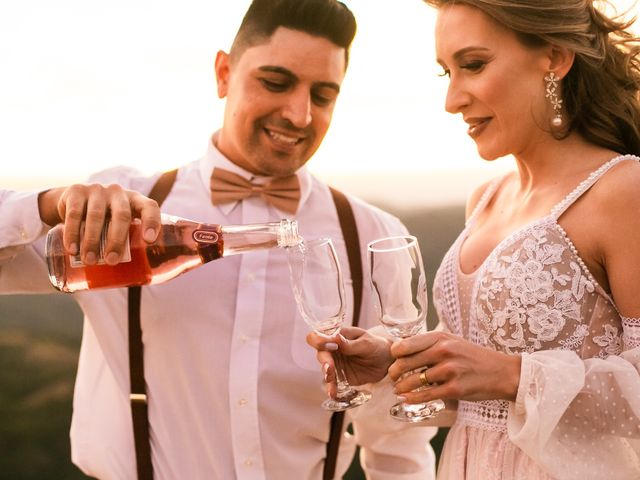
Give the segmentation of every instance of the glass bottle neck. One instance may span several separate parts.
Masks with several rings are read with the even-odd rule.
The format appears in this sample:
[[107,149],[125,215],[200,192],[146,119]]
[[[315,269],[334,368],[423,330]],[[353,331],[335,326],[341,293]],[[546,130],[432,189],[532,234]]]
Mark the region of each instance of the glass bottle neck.
[[274,222],[255,224],[222,226],[221,231],[224,244],[223,251],[223,256],[231,255],[251,250],[279,247],[284,247],[296,245],[301,241],[297,228],[297,222],[284,219],[279,222]]
[[279,222],[274,222],[240,225],[229,225],[221,226],[221,231],[225,239],[225,244],[229,237],[237,235],[246,235],[247,240],[253,237],[274,237],[277,246],[281,247],[285,247],[297,245],[301,240],[298,233],[297,222],[286,219],[283,219]]

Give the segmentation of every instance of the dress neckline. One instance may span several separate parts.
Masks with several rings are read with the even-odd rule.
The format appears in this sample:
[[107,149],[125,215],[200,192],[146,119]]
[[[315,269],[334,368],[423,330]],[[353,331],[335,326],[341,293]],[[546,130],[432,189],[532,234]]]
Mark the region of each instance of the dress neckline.
[[519,227],[501,240],[493,247],[489,253],[478,266],[476,269],[468,273],[464,272],[461,266],[460,259],[461,261],[460,255],[462,248],[469,235],[469,229],[465,227],[457,252],[457,262],[456,262],[458,273],[467,278],[477,276],[480,271],[484,268],[487,263],[503,245],[512,243],[512,239],[520,236],[526,231],[543,224],[548,223],[555,223],[555,220],[551,214],[547,214],[546,216],[537,219]]
[[[513,238],[516,238],[525,231],[546,223],[552,223],[556,224],[561,215],[603,175],[611,168],[621,161],[628,160],[640,161],[640,157],[633,155],[619,155],[604,163],[591,173],[560,201],[553,206],[548,214],[517,228],[502,239],[493,247],[476,269],[468,273],[463,270],[461,264],[461,251],[478,216],[487,205],[509,173],[497,178],[489,185],[471,214],[462,233],[456,254],[456,265],[458,273],[467,278],[475,276],[485,267],[487,263],[503,245],[511,243]],[[572,246],[574,244],[564,235]]]

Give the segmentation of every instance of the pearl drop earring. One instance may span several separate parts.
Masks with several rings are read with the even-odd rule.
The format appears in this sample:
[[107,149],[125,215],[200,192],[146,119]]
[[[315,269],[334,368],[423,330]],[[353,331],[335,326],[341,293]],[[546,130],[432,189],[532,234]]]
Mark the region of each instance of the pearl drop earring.
[[563,100],[558,97],[557,91],[560,78],[552,70],[544,79],[546,82],[546,98],[548,98],[553,108],[555,114],[553,119],[551,120],[551,124],[555,129],[562,127],[563,124],[562,107]]

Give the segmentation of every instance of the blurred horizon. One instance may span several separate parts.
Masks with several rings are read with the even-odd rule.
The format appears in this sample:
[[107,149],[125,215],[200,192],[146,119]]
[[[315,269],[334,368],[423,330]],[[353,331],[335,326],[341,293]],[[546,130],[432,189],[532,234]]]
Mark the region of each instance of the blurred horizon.
[[[464,204],[468,195],[482,182],[503,173],[502,165],[491,165],[484,168],[423,171],[367,172],[360,173],[352,172],[312,172],[330,185],[379,206],[384,206],[399,210],[407,210]],[[85,178],[70,175],[53,176],[5,177],[1,187],[13,190],[25,190],[38,191],[48,188],[82,182]]]

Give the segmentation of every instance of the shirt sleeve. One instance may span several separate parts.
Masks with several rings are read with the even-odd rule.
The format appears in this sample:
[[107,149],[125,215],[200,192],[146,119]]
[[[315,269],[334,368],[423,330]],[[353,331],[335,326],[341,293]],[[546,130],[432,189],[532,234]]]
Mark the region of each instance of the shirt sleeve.
[[[430,444],[430,440],[437,432],[437,428],[424,422],[417,424],[404,423],[393,419],[388,410],[398,401],[393,391],[393,381],[387,376],[379,382],[362,386],[372,393],[372,397],[367,403],[348,411],[353,424],[356,443],[360,446],[360,463],[369,480],[426,480],[435,479],[435,454]],[[382,326],[378,325],[369,330],[374,334],[388,337]]]
[[508,437],[553,477],[567,479],[597,478],[640,479],[640,347],[604,359],[600,358],[581,359],[574,351],[542,351],[523,355],[520,382],[516,401],[510,405],[508,420]]
[[[394,420],[389,413],[390,407],[398,401],[393,391],[393,382],[386,376],[381,382],[362,386],[372,392],[372,397],[367,403],[346,412],[353,423],[355,441],[360,447],[360,464],[369,480],[435,480],[435,454],[430,444],[430,439],[438,432],[436,427],[419,424],[410,424]],[[372,240],[388,236],[405,235],[409,233],[405,225],[396,217],[375,207],[363,204],[360,200],[350,197],[358,223],[361,245],[362,266],[367,266],[367,243]],[[360,319],[360,327],[373,330],[374,334],[385,335],[384,330],[378,320],[373,304],[372,297],[368,294],[369,274],[365,267],[364,283],[363,308]]]
[[[54,293],[55,290],[49,281],[44,253],[45,236],[50,227],[41,221],[38,206],[38,192],[33,191],[23,192],[7,190],[0,190],[0,294],[43,293]],[[147,193],[159,174],[151,177],[143,177],[137,170],[125,167],[116,167],[94,174],[87,182],[116,183],[126,188],[138,190]]]
[[356,443],[360,445],[360,463],[369,480],[435,480],[435,454],[430,444],[430,440],[437,433],[437,428],[400,422],[390,417],[389,408],[398,401],[394,395],[392,381],[387,377],[379,383],[365,387],[373,393],[370,401],[350,411],[356,439]]
[[49,282],[44,257],[44,237],[49,227],[41,221],[38,209],[38,192],[21,192],[2,190],[0,194],[0,294],[23,293],[53,293],[53,288]]

